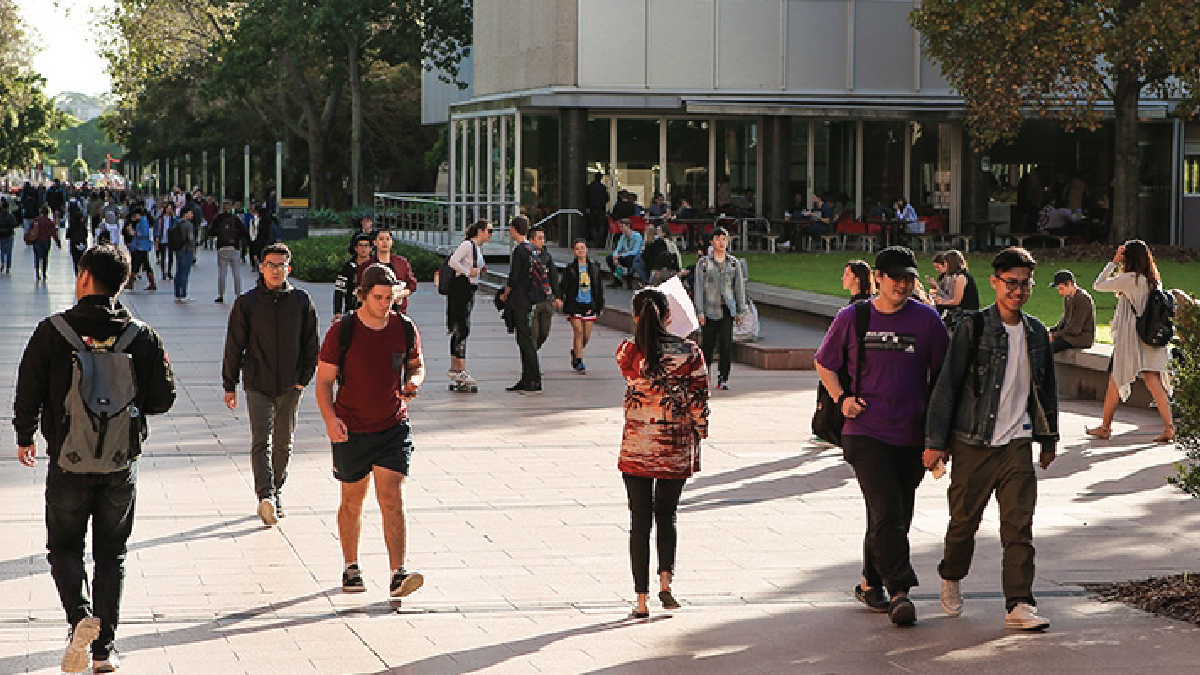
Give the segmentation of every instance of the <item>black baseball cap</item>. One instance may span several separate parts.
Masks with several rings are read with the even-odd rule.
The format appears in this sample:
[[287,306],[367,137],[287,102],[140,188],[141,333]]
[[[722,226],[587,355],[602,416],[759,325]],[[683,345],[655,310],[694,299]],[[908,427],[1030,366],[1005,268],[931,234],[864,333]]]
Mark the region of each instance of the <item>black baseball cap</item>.
[[401,283],[395,275],[391,267],[378,263],[373,263],[364,271],[361,286],[366,292],[378,285],[398,286]]
[[1053,281],[1048,285],[1051,287],[1056,287],[1063,283],[1070,282],[1075,283],[1076,280],[1074,274],[1069,270],[1060,270],[1054,274]]
[[914,254],[911,249],[901,246],[890,246],[880,251],[876,256],[874,268],[893,278],[906,274],[917,276],[919,272]]

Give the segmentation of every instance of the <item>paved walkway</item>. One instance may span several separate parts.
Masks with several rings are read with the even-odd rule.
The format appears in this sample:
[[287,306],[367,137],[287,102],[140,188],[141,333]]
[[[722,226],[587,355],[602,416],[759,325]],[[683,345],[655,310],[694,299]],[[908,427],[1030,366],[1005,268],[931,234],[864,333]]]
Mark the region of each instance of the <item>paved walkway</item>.
[[[335,521],[338,487],[330,474],[329,449],[311,391],[303,401],[287,497],[290,515],[277,529],[264,529],[254,514],[245,407],[231,414],[220,402],[219,362],[229,304],[215,305],[214,253],[203,251],[192,284],[193,305],[176,306],[169,291],[126,293],[125,304],[163,333],[176,370],[180,396],[172,413],[156,418],[141,469],[138,519],[131,545],[119,648],[129,673],[434,673],[487,672],[721,673],[1196,672],[1198,628],[1090,599],[1077,584],[1195,570],[1200,505],[1163,484],[1179,452],[1148,443],[1158,424],[1152,412],[1122,410],[1113,442],[1087,443],[1081,432],[1097,409],[1092,403],[1066,403],[1064,455],[1042,478],[1037,524],[1038,594],[1054,626],[1039,636],[1004,631],[995,512],[986,514],[963,618],[948,620],[938,610],[935,567],[946,520],[945,479],[921,485],[913,531],[913,559],[924,584],[914,590],[920,623],[901,630],[854,602],[850,591],[858,576],[863,510],[856,484],[838,451],[807,442],[816,376],[812,372],[758,371],[735,364],[730,391],[716,394],[702,473],[689,482],[679,516],[680,546],[676,592],[685,608],[644,622],[627,621],[632,591],[626,549],[627,511],[615,462],[621,422],[622,383],[610,357],[622,335],[597,327],[584,378],[568,369],[569,329],[559,322],[544,350],[545,396],[525,397],[501,391],[518,378],[515,346],[486,302],[477,306],[470,364],[483,389],[478,395],[451,395],[440,381],[448,364],[441,299],[426,284],[410,304],[424,333],[431,378],[414,407],[417,448],[409,487],[410,567],[426,574],[427,584],[394,613],[385,601],[387,573],[377,508],[368,508],[361,558],[369,593],[342,595]],[[34,471],[18,465],[11,431],[4,433],[0,459],[0,673],[56,673],[66,630],[45,560],[42,495],[45,461]],[[73,303],[69,258],[54,250],[50,284],[33,285],[29,253],[20,245],[12,277],[0,276],[0,406],[10,410],[16,363],[37,320]],[[328,318],[331,286],[306,283]]]

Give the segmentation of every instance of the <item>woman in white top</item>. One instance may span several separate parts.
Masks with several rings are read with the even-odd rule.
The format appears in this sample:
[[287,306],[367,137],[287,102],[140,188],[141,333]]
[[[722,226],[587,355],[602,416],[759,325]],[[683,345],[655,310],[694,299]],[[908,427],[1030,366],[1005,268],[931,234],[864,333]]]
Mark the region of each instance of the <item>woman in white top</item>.
[[[1173,421],[1168,392],[1170,384],[1167,374],[1168,348],[1148,346],[1139,337],[1136,326],[1137,314],[1144,310],[1151,289],[1160,287],[1160,277],[1148,244],[1140,240],[1131,240],[1118,247],[1115,257],[1099,274],[1094,285],[1094,290],[1118,293],[1118,303],[1111,326],[1114,346],[1111,364],[1111,375],[1104,403],[1102,426],[1086,430],[1087,435],[1106,440],[1111,436],[1111,424],[1120,400],[1126,400],[1130,394],[1132,382],[1141,374],[1162,418],[1164,426],[1163,433],[1155,438],[1155,442],[1169,442],[1174,439]],[[1121,270],[1114,275],[1118,264]]]
[[482,273],[486,267],[484,256],[481,247],[490,240],[494,229],[489,221],[482,219],[477,221],[467,229],[466,236],[448,260],[448,264],[455,272],[447,297],[446,314],[447,328],[450,338],[451,369],[447,373],[453,384],[466,387],[475,387],[476,383],[466,370],[466,342],[470,332],[470,320],[476,292]]

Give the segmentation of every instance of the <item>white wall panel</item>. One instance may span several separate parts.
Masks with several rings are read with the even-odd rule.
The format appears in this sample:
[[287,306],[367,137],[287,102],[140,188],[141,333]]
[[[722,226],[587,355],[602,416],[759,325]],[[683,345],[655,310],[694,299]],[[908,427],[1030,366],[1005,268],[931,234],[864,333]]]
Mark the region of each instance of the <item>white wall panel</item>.
[[922,59],[921,66],[921,93],[948,94],[951,92],[951,87],[941,74],[940,67],[927,59]]
[[786,61],[787,89],[794,91],[844,91],[846,82],[847,28],[847,2],[843,0],[791,0],[788,9],[788,52]]
[[579,0],[579,46],[578,67],[579,85],[583,87],[601,86],[644,87],[646,82],[645,42],[646,20],[646,0]]
[[712,88],[714,58],[713,49],[715,0],[649,0],[649,83],[651,87],[698,89]]
[[884,2],[868,0],[858,0],[855,9],[855,28],[854,91],[912,92],[914,85],[914,31],[907,21],[913,6],[908,2]]
[[778,89],[780,82],[780,0],[717,0],[718,41],[717,50],[718,72],[718,88],[725,90],[764,89]]

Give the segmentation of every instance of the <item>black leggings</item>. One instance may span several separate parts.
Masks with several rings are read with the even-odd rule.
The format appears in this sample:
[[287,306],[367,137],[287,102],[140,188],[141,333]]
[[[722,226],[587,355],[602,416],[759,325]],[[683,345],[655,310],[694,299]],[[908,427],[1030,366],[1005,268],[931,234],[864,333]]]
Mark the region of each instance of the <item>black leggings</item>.
[[622,474],[626,488],[631,519],[629,548],[636,593],[649,593],[650,535],[652,524],[657,524],[658,573],[674,571],[677,536],[675,523],[678,504],[686,479],[658,479]]
[[712,365],[715,351],[720,354],[720,360],[718,366],[718,382],[728,382],[731,370],[733,342],[732,338],[733,318],[727,306],[723,306],[723,316],[719,319],[707,318],[701,329],[701,346],[707,367]]
[[465,359],[467,355],[466,343],[470,333],[471,325],[470,321],[474,303],[476,288],[466,277],[457,277],[452,283],[448,294],[446,307],[447,317],[447,330],[450,336],[450,355],[456,358]]

